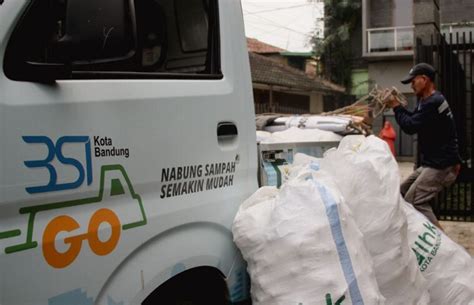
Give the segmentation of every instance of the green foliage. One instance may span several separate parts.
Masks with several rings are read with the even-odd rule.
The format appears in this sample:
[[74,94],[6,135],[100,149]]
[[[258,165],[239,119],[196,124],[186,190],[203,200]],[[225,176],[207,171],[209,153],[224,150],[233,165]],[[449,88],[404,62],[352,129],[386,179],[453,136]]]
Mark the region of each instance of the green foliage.
[[351,37],[361,17],[360,9],[361,5],[360,0],[324,0],[325,10],[324,22],[325,24],[325,34],[323,40],[313,36],[312,42],[316,55],[320,57],[324,67],[324,75],[332,81],[345,86],[348,90],[351,86],[351,61],[353,57],[351,46]]

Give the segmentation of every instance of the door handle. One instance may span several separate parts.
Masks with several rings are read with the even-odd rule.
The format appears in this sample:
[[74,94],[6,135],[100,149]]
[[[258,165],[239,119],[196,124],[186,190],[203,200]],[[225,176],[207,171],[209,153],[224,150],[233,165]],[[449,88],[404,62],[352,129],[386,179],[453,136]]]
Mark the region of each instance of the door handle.
[[237,146],[238,130],[236,124],[235,124],[231,122],[219,122],[217,126],[217,135],[218,145],[223,149],[234,149],[236,144]]
[[238,131],[237,127],[234,123],[230,122],[219,122],[217,126],[217,134],[218,138],[223,137],[235,137],[238,135]]

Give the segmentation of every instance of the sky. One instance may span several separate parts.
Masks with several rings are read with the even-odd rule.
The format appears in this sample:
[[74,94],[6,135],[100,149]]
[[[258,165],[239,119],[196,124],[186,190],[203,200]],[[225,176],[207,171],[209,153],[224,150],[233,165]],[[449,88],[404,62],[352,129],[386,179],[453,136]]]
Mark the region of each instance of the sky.
[[322,35],[323,29],[323,3],[314,1],[310,2],[307,0],[241,0],[243,9],[246,37],[255,38],[266,43],[294,52],[307,52],[312,50],[309,39],[317,29]]

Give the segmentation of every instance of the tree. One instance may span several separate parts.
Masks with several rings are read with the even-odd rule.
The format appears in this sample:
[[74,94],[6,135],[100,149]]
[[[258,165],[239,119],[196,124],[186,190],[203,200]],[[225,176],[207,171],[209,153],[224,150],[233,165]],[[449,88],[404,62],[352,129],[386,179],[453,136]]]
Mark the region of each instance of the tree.
[[[323,38],[313,37],[311,41],[316,54],[320,57],[323,64],[323,73],[325,77],[336,83],[342,85],[348,89],[351,88],[351,61],[353,57],[351,46],[351,37],[361,17],[360,11],[361,5],[360,0],[324,0],[325,11],[324,21],[325,29]],[[309,0],[313,2],[318,0]]]

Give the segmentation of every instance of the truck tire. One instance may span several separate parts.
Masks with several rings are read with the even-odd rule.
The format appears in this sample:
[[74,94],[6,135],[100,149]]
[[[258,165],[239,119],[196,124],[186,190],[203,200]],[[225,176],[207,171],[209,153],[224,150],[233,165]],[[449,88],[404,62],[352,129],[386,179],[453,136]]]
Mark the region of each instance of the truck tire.
[[190,269],[177,275],[161,285],[146,298],[141,305],[157,305],[161,304],[174,305],[226,305],[230,304],[227,286],[223,276],[217,269],[209,267],[199,267]]

